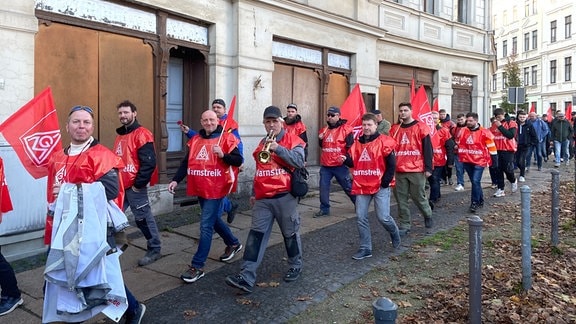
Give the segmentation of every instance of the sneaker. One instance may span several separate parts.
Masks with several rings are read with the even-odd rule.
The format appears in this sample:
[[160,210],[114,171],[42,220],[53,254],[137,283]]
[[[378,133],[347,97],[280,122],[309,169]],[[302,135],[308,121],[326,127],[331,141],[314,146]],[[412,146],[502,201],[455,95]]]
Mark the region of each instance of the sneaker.
[[361,260],[367,258],[372,257],[372,254],[370,250],[362,249],[360,249],[351,257],[356,260]]
[[461,184],[457,184],[457,185],[454,190],[457,191],[463,191],[464,189],[463,185]]
[[503,189],[497,189],[495,193],[492,195],[495,197],[504,197],[505,195],[505,193]]
[[20,298],[18,298],[3,296],[0,300],[0,316],[5,315],[11,312],[17,308],[19,306],[23,304],[23,299],[19,297]]
[[518,189],[518,182],[516,179],[515,182],[512,183],[512,192],[515,193]]
[[408,235],[410,233],[410,229],[400,228],[399,229],[399,235],[402,237]]
[[301,268],[290,268],[286,274],[285,273],[284,280],[286,282],[291,282],[297,280],[299,277],[301,272]]
[[493,184],[492,183],[491,188],[494,189],[498,188],[498,185],[497,184]]
[[145,312],[146,312],[146,307],[144,304],[140,303],[137,311],[133,314],[126,314],[126,318],[125,323],[128,324],[140,324]]
[[228,246],[226,247],[223,255],[221,255],[219,259],[224,262],[231,260],[236,254],[237,253],[243,248],[242,244],[239,243],[239,244],[232,246]]
[[469,212],[474,213],[479,209],[479,207],[477,203],[471,203],[470,207],[469,208]]
[[230,211],[227,212],[227,221],[230,225],[234,220],[239,206],[237,203],[232,202]]
[[425,228],[429,228],[428,229],[432,228],[434,223],[433,224],[433,220],[432,217],[429,217],[425,218]]
[[198,280],[204,276],[204,271],[200,269],[196,269],[195,267],[190,266],[188,270],[181,274],[180,278],[187,283],[192,283]]
[[452,186],[453,184],[453,182],[450,178],[448,181],[448,185]]
[[560,163],[555,163],[554,167],[557,168],[560,166]]
[[325,211],[319,210],[319,211],[315,213],[313,217],[316,218],[321,217],[328,216],[330,215],[329,211]]
[[525,177],[523,176],[519,176],[519,177],[518,181],[521,182],[525,182]]
[[237,288],[242,290],[247,293],[252,293],[253,289],[253,287],[247,283],[241,275],[237,275],[233,276],[227,276],[225,281],[229,286]]
[[150,251],[147,251],[144,257],[138,260],[138,265],[141,266],[145,266],[150,264],[156,261],[161,258],[161,255],[159,251],[154,251],[148,250]]
[[390,233],[391,241],[392,241],[392,245],[394,248],[398,248],[401,244],[401,236],[399,230],[398,230],[393,233]]

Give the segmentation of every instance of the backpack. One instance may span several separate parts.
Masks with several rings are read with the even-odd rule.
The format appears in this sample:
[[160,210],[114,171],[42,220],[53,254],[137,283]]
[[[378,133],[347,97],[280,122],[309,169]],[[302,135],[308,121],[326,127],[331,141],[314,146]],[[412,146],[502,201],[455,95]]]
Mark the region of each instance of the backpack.
[[309,178],[309,173],[305,167],[301,168],[297,168],[292,172],[288,171],[291,175],[291,190],[290,192],[294,197],[299,198],[304,197],[307,193],[309,188],[307,182]]

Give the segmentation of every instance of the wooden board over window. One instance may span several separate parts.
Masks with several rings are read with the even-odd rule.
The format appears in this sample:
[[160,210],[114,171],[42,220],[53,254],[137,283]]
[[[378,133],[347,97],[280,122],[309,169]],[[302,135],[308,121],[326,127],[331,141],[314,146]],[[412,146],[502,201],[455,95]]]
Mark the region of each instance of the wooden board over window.
[[140,39],[56,23],[48,25],[40,25],[35,44],[35,93],[39,93],[47,86],[51,86],[63,136],[63,144],[68,145],[69,139],[65,132],[65,125],[70,108],[76,105],[88,105],[95,111],[95,128],[94,137],[98,138],[105,146],[112,147],[116,135],[115,129],[120,126],[115,108],[119,102],[128,99],[135,103],[138,108],[138,121],[153,132],[153,58],[150,46],[143,43]]

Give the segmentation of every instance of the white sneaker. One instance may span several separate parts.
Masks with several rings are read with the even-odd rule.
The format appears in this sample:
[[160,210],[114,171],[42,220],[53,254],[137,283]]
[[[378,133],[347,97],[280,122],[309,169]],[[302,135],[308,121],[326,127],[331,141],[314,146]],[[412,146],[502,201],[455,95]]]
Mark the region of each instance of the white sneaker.
[[512,191],[513,193],[517,192],[518,188],[518,180],[517,180],[513,183],[512,184]]
[[497,189],[497,191],[492,195],[495,197],[504,197],[505,195],[505,193],[503,189]]
[[525,182],[525,177],[523,176],[519,176],[519,177],[518,181],[521,182]]
[[463,191],[464,189],[463,185],[462,184],[458,184],[455,188],[454,190],[457,191]]

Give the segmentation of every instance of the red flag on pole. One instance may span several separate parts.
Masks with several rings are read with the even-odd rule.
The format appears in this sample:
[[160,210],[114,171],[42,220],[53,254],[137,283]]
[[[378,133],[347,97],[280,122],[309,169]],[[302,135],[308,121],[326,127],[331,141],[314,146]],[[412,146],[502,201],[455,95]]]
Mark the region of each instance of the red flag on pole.
[[533,102],[530,109],[529,113],[536,113],[536,106],[534,102]]
[[439,110],[438,98],[435,98],[433,102],[432,112],[433,111],[438,112]]
[[60,129],[51,91],[49,86],[0,125],[0,131],[8,142],[14,149],[23,165],[32,176],[37,179],[48,175],[46,167],[50,157],[54,151],[62,149]]
[[553,120],[552,111],[551,107],[549,105],[547,112],[547,121],[550,122]]
[[566,113],[566,118],[567,120],[571,120],[572,110],[572,103],[568,103],[567,105],[565,115]]
[[427,94],[424,86],[420,86],[413,101],[411,102],[412,106],[412,117],[417,120],[419,120],[429,126],[431,135],[436,132],[435,122],[432,116]]
[[225,119],[222,125],[223,130],[218,140],[218,146],[220,143],[220,139],[221,141],[222,134],[228,131],[231,131],[229,126],[235,125],[231,128],[237,129],[237,124],[233,118],[236,102],[236,96],[234,96],[230,104],[230,107],[227,114]]
[[357,83],[341,107],[341,115],[342,119],[346,119],[348,125],[351,125],[354,129],[354,137],[358,138],[362,131],[362,116],[366,113],[366,109],[364,101],[361,93],[359,84]]

